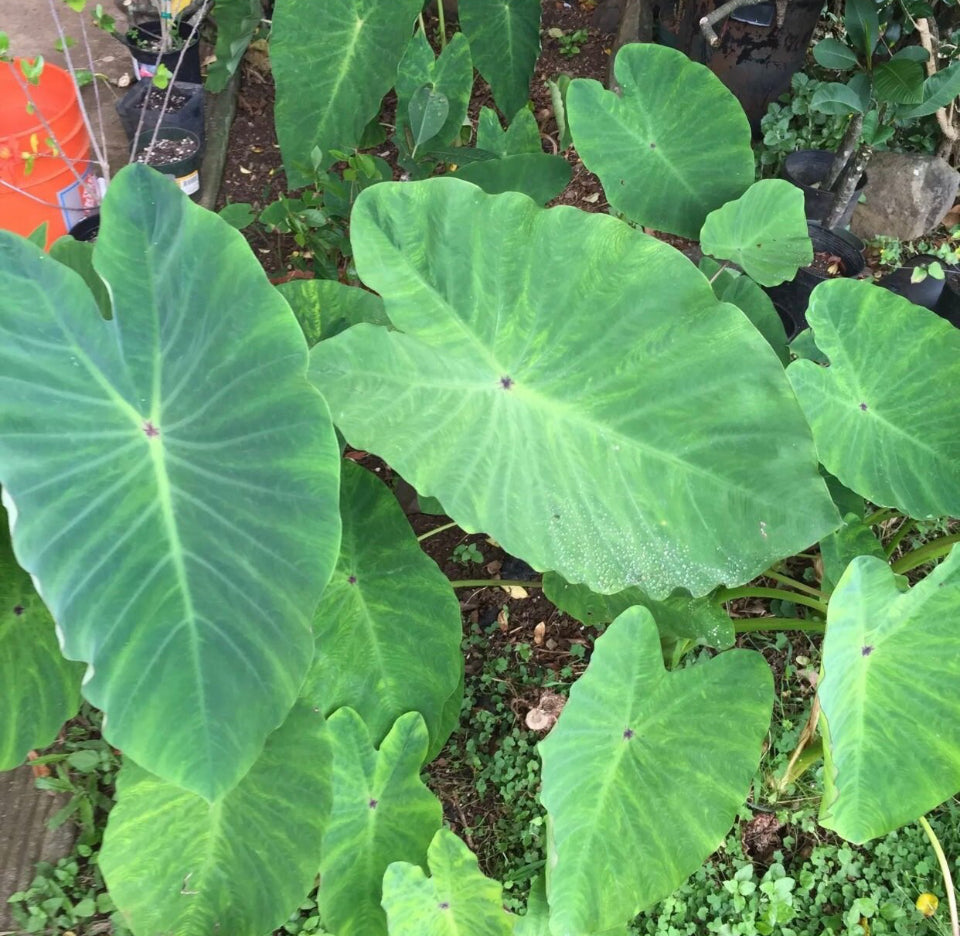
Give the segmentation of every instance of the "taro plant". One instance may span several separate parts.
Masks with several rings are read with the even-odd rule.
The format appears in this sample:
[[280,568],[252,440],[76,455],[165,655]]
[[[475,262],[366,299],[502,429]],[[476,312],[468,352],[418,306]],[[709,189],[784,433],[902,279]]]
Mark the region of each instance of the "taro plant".
[[[879,518],[960,515],[960,404],[936,389],[960,377],[960,333],[940,318],[866,282],[834,281],[817,287],[808,316],[824,365],[785,359],[760,284],[786,280],[809,256],[800,194],[775,181],[753,183],[748,123],[716,78],[670,49],[635,45],[616,61],[622,98],[580,79],[568,87],[569,124],[584,161],[601,176],[609,200],[634,222],[702,238],[710,279],[676,250],[619,219],[561,207],[545,210],[521,193],[490,194],[458,178],[376,184],[358,196],[350,230],[358,274],[369,289],[291,284],[282,295],[268,284],[239,234],[144,166],[124,168],[107,194],[97,246],[48,256],[24,239],[0,234],[0,476],[18,570],[7,561],[0,618],[0,660],[15,659],[15,678],[1,681],[5,768],[49,740],[83,695],[104,712],[103,736],[124,754],[99,863],[113,899],[135,934],[262,934],[281,924],[319,879],[317,913],[332,934],[624,934],[629,918],[672,892],[721,843],[745,798],[772,712],[772,673],[757,652],[732,648],[737,628],[825,631],[816,710],[827,780],[820,822],[856,843],[922,818],[960,788],[959,557],[948,534],[889,560],[872,530]],[[468,532],[484,532],[541,571],[546,594],[584,620],[611,621],[540,751],[547,823],[545,875],[532,890],[525,915],[512,915],[419,777],[455,726],[463,689],[459,606],[450,584],[420,549],[394,497],[375,477],[339,455],[334,425],[351,445],[377,453]],[[723,607],[737,596],[787,599],[806,616],[733,621]],[[819,543],[823,574],[816,586],[796,581],[777,564]],[[682,656],[699,643],[715,652],[691,666]],[[929,829],[952,898],[948,860]],[[763,573],[779,587],[750,584]]]

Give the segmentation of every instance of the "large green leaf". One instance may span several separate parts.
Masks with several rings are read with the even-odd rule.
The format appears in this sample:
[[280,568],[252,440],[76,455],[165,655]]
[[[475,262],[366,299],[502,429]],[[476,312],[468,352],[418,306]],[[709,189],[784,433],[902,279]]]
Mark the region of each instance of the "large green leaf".
[[514,115],[528,101],[530,84],[540,49],[540,0],[459,0],[458,11],[460,27],[468,39],[476,68],[491,87],[497,105],[505,115]]
[[559,156],[540,152],[536,153],[524,153],[469,163],[461,167],[456,174],[458,178],[478,186],[489,194],[498,194],[506,192],[521,192],[541,205],[560,194],[570,181],[572,170],[571,164]]
[[0,507],[0,713],[0,772],[20,766],[30,749],[46,746],[53,741],[64,722],[76,713],[80,702],[80,683],[84,669],[82,665],[65,660],[59,649],[54,623],[26,573],[18,566],[10,548],[6,513]]
[[241,235],[216,216],[196,206],[162,175],[136,164],[118,173],[104,201],[93,266],[111,290],[114,318],[104,322],[82,278],[21,239],[0,231],[0,471],[18,560],[32,575],[60,630],[64,655],[90,664],[84,686],[85,697],[106,713],[106,737],[151,772],[210,798],[232,787],[256,759],[268,734],[281,723],[294,702],[313,655],[310,618],[335,561],[339,541],[337,445],[325,404],[305,380],[306,346],[290,310],[267,281]]
[[[408,45],[397,71],[396,88],[397,98],[396,125],[398,141],[407,146],[406,130],[410,127],[409,115],[410,101],[425,87],[443,95],[447,102],[447,113],[437,132],[432,135],[434,144],[448,145],[456,138],[466,117],[473,84],[473,70],[469,44],[461,33],[454,35],[437,59],[424,35],[419,30]],[[416,134],[410,131],[415,141]]]
[[598,595],[582,585],[570,585],[555,573],[549,572],[543,575],[543,594],[559,609],[587,624],[600,625],[611,622],[629,607],[640,605],[650,610],[660,632],[662,641],[690,640],[718,649],[727,649],[733,645],[735,637],[734,624],[721,605],[709,598],[691,598],[689,594],[681,590],[661,601],[655,601],[638,588],[633,587],[612,595]]
[[353,244],[360,277],[383,296],[397,332],[360,325],[313,348],[311,372],[351,444],[379,453],[423,495],[435,495],[465,530],[489,532],[512,554],[607,594],[636,583],[657,600],[681,586],[700,596],[719,584],[748,581],[776,559],[808,546],[839,523],[816,468],[811,439],[777,358],[737,308],[716,301],[706,280],[678,251],[607,216],[591,215],[564,207],[542,210],[520,194],[490,195],[452,178],[424,182],[379,185],[360,195],[352,219]]
[[845,70],[857,67],[857,56],[853,49],[845,43],[833,37],[827,37],[820,40],[813,46],[812,53],[816,62],[826,68],[836,70]]
[[918,62],[902,59],[885,62],[874,69],[874,89],[878,101],[908,104],[920,104],[923,98],[924,69]]
[[669,672],[664,669],[655,621],[646,608],[633,608],[623,613],[597,641],[590,666],[574,686],[556,727],[539,747],[543,765],[542,801],[553,823],[553,846],[548,883],[552,932],[557,936],[595,932],[621,925],[642,909],[667,896],[717,848],[736,817],[757,766],[772,707],[772,675],[762,657],[752,651],[730,650],[704,664]]
[[144,935],[174,933],[178,936],[207,936],[213,932],[241,936],[262,936],[282,924],[310,889],[319,866],[321,838],[330,809],[331,750],[321,715],[310,705],[298,701],[283,725],[269,737],[257,762],[234,789],[213,803],[154,776],[127,759],[117,778],[117,801],[110,815],[98,861],[112,897],[133,930]]
[[698,267],[709,279],[717,299],[737,306],[770,344],[784,365],[788,364],[790,359],[784,326],[769,296],[749,277],[729,268],[721,270],[720,265],[708,257],[702,257]]
[[423,0],[284,0],[276,6],[271,29],[270,56],[276,87],[276,127],[289,186],[295,189],[313,181],[310,153],[316,145],[323,153],[321,169],[335,161],[330,149],[349,150],[358,146],[368,122],[379,112],[381,100],[396,80],[398,68]]
[[332,810],[323,838],[318,905],[325,927],[339,936],[387,936],[386,916],[381,906],[382,879],[389,864],[398,860],[425,867],[428,846],[442,823],[442,805],[420,780],[420,772],[427,750],[428,734],[421,716],[414,711],[401,716],[376,750],[359,715],[346,707],[333,714],[327,723],[334,751]]
[[875,0],[845,0],[844,7],[844,24],[848,38],[855,48],[865,59],[869,67],[872,60],[872,54],[879,37],[879,17],[878,8]]
[[819,822],[857,844],[884,834],[914,820],[960,790],[960,655],[956,651],[960,610],[960,550],[955,549],[935,570],[910,590],[882,559],[861,556],[851,563],[830,600],[818,693],[828,742],[825,746],[825,789]]
[[346,705],[358,711],[378,744],[396,720],[406,712],[419,711],[429,728],[431,753],[435,754],[445,741],[443,708],[457,689],[461,673],[461,621],[459,603],[449,583],[433,561],[423,553],[394,495],[376,476],[348,460],[343,465],[342,499],[343,535],[339,563],[314,616],[317,654],[304,691],[326,714]]
[[949,106],[960,94],[960,61],[954,61],[948,66],[929,77],[924,81],[922,102],[916,105],[903,108],[898,108],[896,112],[898,119],[905,120],[934,114],[939,108]]
[[896,507],[912,517],[960,516],[960,396],[943,390],[960,384],[960,331],[933,313],[871,283],[842,279],[825,282],[814,290],[807,316],[818,346],[831,362],[827,369],[803,360],[794,362],[787,371],[812,429],[822,464],[844,484],[878,505]]
[[770,179],[756,182],[739,198],[711,212],[706,218],[701,234],[701,246],[704,253],[721,260],[730,260],[741,266],[745,273],[762,286],[775,286],[794,278],[798,269],[813,262],[813,251],[804,209],[804,195],[801,189],[783,180]]
[[427,877],[419,866],[399,861],[389,866],[383,879],[383,906],[387,914],[390,936],[509,936],[513,931],[513,917],[503,909],[500,884],[484,876],[479,870],[476,859],[463,842],[452,832],[445,828],[438,831],[430,844],[428,855],[431,877]]
[[585,165],[600,177],[608,200],[614,208],[643,225],[696,239],[708,213],[742,194],[755,179],[750,127],[740,104],[713,73],[675,50],[651,44],[628,44],[619,51],[615,64],[616,79],[622,90],[622,97],[604,89],[597,80],[574,79],[567,92],[567,115],[575,146]]
[[830,115],[846,115],[863,112],[865,108],[863,100],[854,88],[846,84],[835,82],[821,84],[814,93],[810,103],[811,110]]
[[215,53],[216,59],[208,67],[205,82],[205,90],[215,93],[221,92],[238,67],[251,40],[264,15],[264,8],[262,0],[217,0],[215,17],[217,29]]

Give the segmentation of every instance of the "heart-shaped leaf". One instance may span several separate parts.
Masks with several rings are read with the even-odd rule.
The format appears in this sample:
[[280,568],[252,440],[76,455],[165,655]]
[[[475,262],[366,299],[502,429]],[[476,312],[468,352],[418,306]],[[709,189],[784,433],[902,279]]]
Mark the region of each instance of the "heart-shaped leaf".
[[487,151],[501,157],[529,153],[538,154],[542,152],[540,131],[534,116],[527,107],[522,107],[513,118],[507,130],[503,130],[497,113],[490,108],[482,107],[478,119],[476,148]]
[[615,74],[623,96],[608,91],[596,80],[575,79],[567,91],[567,115],[575,146],[586,167],[600,176],[609,204],[639,224],[696,239],[707,213],[740,196],[755,179],[749,123],[738,101],[706,67],[691,61],[679,51],[658,45],[637,43],[623,46],[616,57]]
[[787,372],[814,433],[820,460],[843,484],[880,506],[893,506],[913,517],[960,516],[960,397],[943,389],[960,384],[960,331],[934,313],[870,283],[839,278],[819,285],[812,294],[807,319],[814,331],[816,343],[831,363],[826,369],[810,361],[795,361]]
[[389,326],[382,299],[371,292],[355,286],[348,286],[332,280],[314,279],[298,279],[281,284],[277,288],[291,307],[300,324],[309,348],[322,339],[331,337],[360,322]]
[[416,155],[418,148],[436,136],[444,126],[450,109],[447,97],[428,84],[421,87],[411,97],[408,108],[408,115],[412,144],[412,155]]
[[558,195],[569,183],[572,171],[570,164],[560,156],[540,152],[536,153],[524,153],[470,163],[460,168],[456,174],[457,178],[473,183],[489,194],[498,194],[506,192],[521,192],[542,205]]
[[90,664],[83,692],[105,714],[107,739],[152,772],[211,799],[233,786],[257,758],[267,735],[282,722],[296,698],[313,654],[310,618],[334,564],[339,543],[337,443],[324,402],[305,380],[306,345],[290,310],[267,281],[239,232],[193,203],[162,175],[137,164],[118,173],[104,201],[93,266],[110,288],[114,318],[105,322],[81,278],[21,239],[0,231],[0,470],[18,559],[31,574],[61,631],[64,655]]
[[381,906],[382,882],[387,866],[398,860],[425,867],[428,846],[442,823],[443,811],[440,802],[419,779],[429,739],[425,724],[419,714],[410,711],[399,719],[376,750],[360,715],[344,707],[327,721],[334,752],[332,810],[324,833],[318,905],[325,927],[338,934],[387,935],[387,918]]
[[813,262],[813,252],[804,209],[804,194],[799,188],[786,181],[770,179],[756,182],[739,198],[724,205],[707,216],[701,234],[701,246],[704,253],[721,260],[730,260],[742,267],[745,273],[762,286],[775,286],[794,278],[798,269]]
[[422,0],[283,0],[273,12],[269,55],[276,88],[276,127],[289,186],[294,190],[312,182],[315,171],[309,156],[316,146],[323,152],[318,170],[336,161],[330,151],[356,149],[370,120],[379,112],[381,100],[397,79],[397,68],[413,32],[414,23],[423,6]]
[[[702,596],[721,583],[740,583],[833,530],[839,520],[816,469],[810,436],[776,356],[738,309],[717,302],[705,278],[680,253],[610,217],[563,208],[543,210],[518,193],[492,196],[453,178],[379,185],[360,194],[352,218],[352,238],[359,275],[383,297],[397,332],[361,325],[314,347],[311,373],[352,445],[380,454],[422,494],[435,495],[464,529],[488,532],[511,554],[606,594],[637,584],[658,601],[680,586]],[[524,469],[517,470],[516,452],[525,452]]]
[[[313,618],[318,652],[303,692],[327,714],[345,705],[358,711],[378,744],[401,714],[419,711],[429,729],[431,754],[436,755],[450,731],[442,712],[457,689],[462,667],[460,647],[462,628],[459,603],[448,581],[432,560],[423,553],[394,495],[377,477],[347,459],[343,466],[341,501],[343,532],[339,563]],[[460,695],[451,703],[459,707]]]
[[320,861],[320,843],[330,809],[331,749],[322,718],[309,704],[297,702],[284,724],[269,737],[257,762],[235,788],[214,803],[155,777],[127,759],[117,778],[117,803],[110,815],[98,861],[112,897],[135,933],[176,933],[180,936],[208,936],[212,933],[259,936],[280,927],[311,887]]
[[503,909],[500,884],[484,876],[479,870],[476,859],[464,843],[452,832],[445,828],[438,830],[429,847],[428,858],[431,877],[426,877],[421,867],[399,861],[388,867],[383,879],[383,906],[387,915],[390,936],[509,936],[513,931],[513,917]]
[[84,669],[82,665],[67,661],[60,652],[53,620],[34,589],[29,576],[16,563],[9,544],[6,513],[0,508],[0,713],[0,771],[10,770],[20,765],[30,750],[50,744],[65,721],[77,712],[80,702],[80,683]]
[[476,68],[490,85],[497,105],[505,115],[513,115],[526,104],[530,93],[530,84],[540,49],[540,25],[541,7],[540,0],[459,0],[458,11],[460,28],[468,39]]
[[818,691],[825,728],[825,789],[819,822],[856,844],[884,834],[920,817],[960,790],[960,656],[955,651],[960,610],[960,550],[955,549],[937,568],[910,590],[882,559],[860,556],[849,565],[830,601]]
[[552,932],[557,935],[599,932],[622,924],[641,910],[668,895],[719,846],[742,804],[759,761],[762,742],[769,725],[773,695],[772,675],[762,656],[751,651],[730,650],[704,664],[668,672],[662,664],[657,626],[647,608],[631,608],[620,616],[598,640],[588,669],[571,689],[569,701],[550,735],[539,745],[543,766],[542,801],[553,825],[553,843],[548,884]]

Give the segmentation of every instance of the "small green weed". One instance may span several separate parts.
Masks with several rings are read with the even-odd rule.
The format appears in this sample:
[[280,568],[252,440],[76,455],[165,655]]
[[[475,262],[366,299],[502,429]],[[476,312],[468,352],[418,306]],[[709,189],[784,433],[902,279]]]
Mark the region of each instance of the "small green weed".
[[580,53],[582,45],[588,41],[589,35],[586,29],[579,29],[566,32],[558,27],[554,27],[548,30],[548,35],[556,41],[558,45],[560,54],[566,56],[571,57]]
[[463,566],[483,563],[484,557],[475,543],[462,543],[454,547],[451,556],[451,560]]

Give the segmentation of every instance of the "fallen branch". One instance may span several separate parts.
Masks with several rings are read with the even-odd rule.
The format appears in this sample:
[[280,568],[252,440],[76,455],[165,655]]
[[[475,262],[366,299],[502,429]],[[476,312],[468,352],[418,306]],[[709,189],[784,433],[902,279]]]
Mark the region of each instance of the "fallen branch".
[[[730,0],[718,7],[709,14],[699,19],[699,25],[704,36],[710,45],[715,48],[720,45],[720,39],[713,27],[719,22],[740,8],[756,4],[759,0]],[[786,11],[786,0],[777,0],[776,5],[777,12],[776,19],[778,28],[782,27]]]

